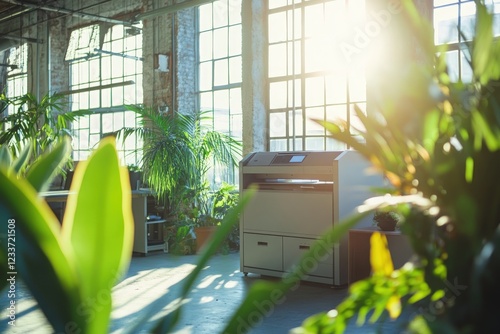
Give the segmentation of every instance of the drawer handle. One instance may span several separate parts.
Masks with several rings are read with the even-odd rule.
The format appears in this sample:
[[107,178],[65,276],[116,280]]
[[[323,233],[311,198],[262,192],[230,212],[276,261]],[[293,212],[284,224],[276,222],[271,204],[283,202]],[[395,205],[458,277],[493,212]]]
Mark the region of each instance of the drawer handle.
[[308,245],[299,245],[299,249],[304,250],[309,250],[310,248],[310,246]]
[[268,242],[259,241],[257,244],[260,246],[267,246],[268,244]]

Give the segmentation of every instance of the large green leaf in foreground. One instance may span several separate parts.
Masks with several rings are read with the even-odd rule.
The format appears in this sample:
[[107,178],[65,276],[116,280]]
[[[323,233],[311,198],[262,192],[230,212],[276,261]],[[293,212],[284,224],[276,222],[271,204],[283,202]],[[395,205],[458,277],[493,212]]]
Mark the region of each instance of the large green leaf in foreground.
[[[7,232],[8,223],[11,231],[10,235],[11,239],[4,240],[12,243],[2,246],[2,251],[6,250],[6,245],[12,249],[8,251],[15,254],[15,262],[7,266],[7,256],[1,254],[2,267],[15,274],[8,274],[9,278],[15,277],[16,284],[21,277],[37,301],[40,307],[56,332],[65,332],[68,327],[86,329],[85,319],[78,314],[75,306],[81,303],[80,295],[78,291],[77,276],[74,264],[71,260],[72,249],[69,244],[63,242],[60,233],[60,225],[50,208],[26,179],[18,178],[16,173],[11,173],[4,164],[0,169],[0,209],[3,217],[1,224],[3,231]],[[43,157],[49,162],[58,165],[60,161],[57,156],[52,155]],[[65,151],[64,147],[69,145],[69,140],[60,144],[57,150]],[[3,275],[7,272],[2,270]]]
[[79,281],[82,297],[82,303],[78,308],[78,312],[86,317],[89,333],[107,332],[112,307],[111,298],[111,289],[123,273],[127,269],[131,255],[133,239],[133,217],[131,207],[131,193],[127,170],[120,166],[113,137],[102,141],[97,151],[86,161],[79,164],[75,172],[63,224],[63,236],[69,240],[73,248],[79,277]]

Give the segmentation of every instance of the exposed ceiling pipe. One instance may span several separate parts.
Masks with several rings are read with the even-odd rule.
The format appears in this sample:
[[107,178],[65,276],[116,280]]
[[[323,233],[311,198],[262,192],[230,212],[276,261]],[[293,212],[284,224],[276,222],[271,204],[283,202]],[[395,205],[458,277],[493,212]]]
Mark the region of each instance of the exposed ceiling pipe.
[[104,22],[123,25],[130,26],[134,25],[131,22],[123,21],[92,14],[84,13],[73,10],[62,8],[45,5],[35,4],[37,3],[32,3],[24,1],[12,0],[3,0],[1,1],[21,6],[30,8],[43,10],[66,14],[82,18],[87,19]]
[[19,46],[22,42],[35,43],[42,43],[42,41],[36,39],[30,38],[20,37],[7,35],[3,35],[0,39],[0,52],[3,52],[12,48],[15,47]]
[[173,13],[181,10],[194,7],[213,2],[215,0],[192,0],[160,8],[144,13],[139,14],[134,17],[134,21],[140,21],[165,14]]
[[42,40],[34,39],[36,38],[23,37],[8,35],[3,35],[2,38],[10,39],[15,40],[21,42],[38,43],[43,43]]
[[0,22],[6,21],[7,20],[12,19],[22,14],[31,10],[33,9],[29,8],[25,8],[18,11],[16,11],[8,15],[3,16],[0,18]]

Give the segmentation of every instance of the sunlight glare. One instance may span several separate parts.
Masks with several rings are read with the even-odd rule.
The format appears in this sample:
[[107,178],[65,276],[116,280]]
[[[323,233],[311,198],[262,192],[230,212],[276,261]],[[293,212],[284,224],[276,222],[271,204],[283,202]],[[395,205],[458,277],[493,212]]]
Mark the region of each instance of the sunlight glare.
[[203,289],[201,288],[206,288],[211,285],[214,281],[222,276],[222,275],[218,274],[220,275],[209,275],[202,280],[197,286],[197,288]]

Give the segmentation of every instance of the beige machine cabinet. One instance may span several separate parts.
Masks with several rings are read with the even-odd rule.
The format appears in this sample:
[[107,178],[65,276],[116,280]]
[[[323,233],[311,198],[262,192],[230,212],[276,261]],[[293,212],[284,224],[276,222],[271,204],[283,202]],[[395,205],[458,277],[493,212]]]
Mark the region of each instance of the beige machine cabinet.
[[[283,249],[285,250],[283,259],[285,271],[292,271],[298,259],[302,257],[310,248],[316,240],[314,239],[288,237],[283,237],[284,246]],[[311,259],[305,263],[305,268],[312,277],[322,277],[329,278],[333,277],[334,270],[333,265],[333,252],[323,254],[316,254]]]
[[147,197],[153,194],[149,191],[134,190],[132,193],[132,207],[134,219],[134,239],[133,252],[140,255],[146,255],[152,251],[164,249],[164,244],[155,243],[154,245],[149,242],[148,245],[148,233],[154,228],[158,228],[161,232],[161,228],[166,220],[147,221]]
[[[253,185],[259,188],[240,216],[240,270],[246,274],[253,273],[278,277],[293,269],[301,257],[321,235],[332,228],[340,219],[353,213],[354,209],[373,194],[369,190],[371,186],[382,186],[382,176],[368,173],[369,164],[355,151],[338,151],[334,152],[263,152],[250,154],[240,162],[240,192],[244,192]],[[308,261],[307,269],[308,273],[304,280],[334,285],[347,285],[347,237],[331,249],[321,258]],[[360,225],[369,225],[372,221],[366,221]]]
[[244,238],[245,238],[243,243],[245,248],[244,251],[246,255],[246,262],[248,266],[260,268],[264,270],[274,271],[278,273],[283,271],[283,263],[282,259],[283,255],[283,241],[281,236],[260,234],[245,233]]

